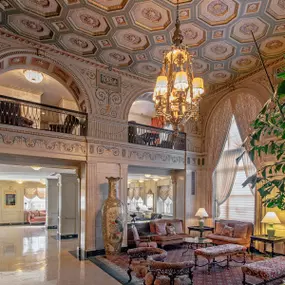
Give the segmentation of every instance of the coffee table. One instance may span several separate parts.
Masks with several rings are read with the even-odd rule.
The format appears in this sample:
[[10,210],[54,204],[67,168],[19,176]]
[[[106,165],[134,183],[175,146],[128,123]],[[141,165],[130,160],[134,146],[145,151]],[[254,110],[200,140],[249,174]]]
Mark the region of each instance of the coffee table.
[[196,237],[194,238],[184,238],[183,241],[184,246],[185,244],[186,249],[182,254],[183,257],[190,249],[196,249],[200,247],[207,247],[213,245],[212,240],[207,238]]

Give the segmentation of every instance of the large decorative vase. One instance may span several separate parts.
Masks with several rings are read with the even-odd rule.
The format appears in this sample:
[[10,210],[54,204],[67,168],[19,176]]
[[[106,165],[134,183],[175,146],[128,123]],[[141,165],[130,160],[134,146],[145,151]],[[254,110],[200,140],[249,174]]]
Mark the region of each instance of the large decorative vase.
[[116,177],[105,177],[108,181],[109,185],[109,194],[103,205],[102,212],[102,218],[103,234],[105,251],[106,255],[115,255],[120,253],[122,244],[124,229],[124,221],[125,217],[124,204],[116,197],[117,187],[118,181],[122,178]]

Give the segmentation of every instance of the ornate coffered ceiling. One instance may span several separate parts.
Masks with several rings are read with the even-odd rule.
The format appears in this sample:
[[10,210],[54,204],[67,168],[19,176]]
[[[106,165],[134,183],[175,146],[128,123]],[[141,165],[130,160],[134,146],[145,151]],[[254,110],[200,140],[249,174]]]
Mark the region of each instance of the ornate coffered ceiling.
[[[161,63],[164,51],[169,50],[174,27],[176,8],[176,0],[149,0],[143,1],[131,0],[5,0],[0,0],[0,17],[1,25],[13,32],[41,42],[52,45],[78,55],[98,60],[108,65],[123,69],[147,78],[155,78],[160,71]],[[239,75],[254,71],[260,64],[258,56],[252,40],[251,31],[253,31],[260,45],[261,51],[267,61],[281,56],[285,51],[285,0],[180,0],[180,13],[181,27],[184,37],[184,43],[188,45],[195,59],[194,64],[195,75],[203,77],[211,88],[217,88],[221,85],[236,79]]]

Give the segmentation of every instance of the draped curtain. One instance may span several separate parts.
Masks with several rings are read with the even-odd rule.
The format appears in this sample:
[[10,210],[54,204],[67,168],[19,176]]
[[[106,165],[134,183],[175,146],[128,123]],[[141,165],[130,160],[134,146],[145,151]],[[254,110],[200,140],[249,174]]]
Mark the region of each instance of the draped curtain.
[[236,149],[224,151],[219,161],[217,168],[215,169],[214,176],[215,199],[216,205],[216,217],[220,217],[220,206],[228,199],[231,194],[235,179],[238,168],[238,166],[236,162],[236,158],[241,154],[241,147]]
[[45,199],[46,195],[46,188],[25,188],[24,191],[24,196],[28,199],[32,199],[36,197],[36,196],[41,199]]
[[206,188],[205,186],[207,192],[205,200],[205,206],[209,211],[211,213],[213,197],[213,183],[212,176],[216,167],[218,163],[226,140],[230,125],[233,113],[231,103],[229,99],[220,104],[215,110],[213,114],[210,119],[208,127],[208,134],[206,138],[207,160],[207,170],[208,174],[206,177]]

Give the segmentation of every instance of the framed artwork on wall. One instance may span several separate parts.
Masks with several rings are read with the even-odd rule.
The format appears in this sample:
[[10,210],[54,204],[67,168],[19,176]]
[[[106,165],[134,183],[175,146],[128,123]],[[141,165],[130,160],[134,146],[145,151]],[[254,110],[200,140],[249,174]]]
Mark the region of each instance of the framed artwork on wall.
[[15,207],[16,205],[16,192],[12,191],[5,191],[4,196],[5,194],[4,201],[5,204],[3,205],[6,207]]

